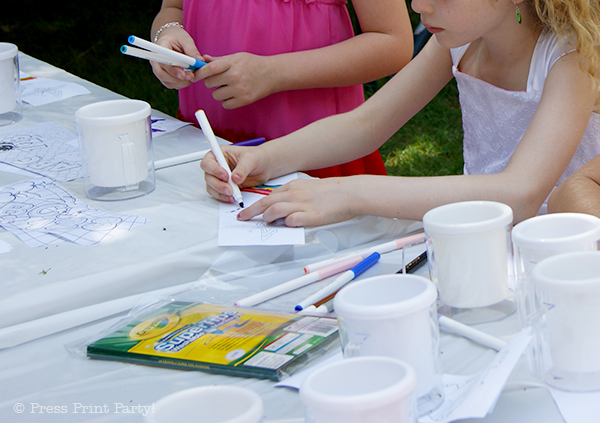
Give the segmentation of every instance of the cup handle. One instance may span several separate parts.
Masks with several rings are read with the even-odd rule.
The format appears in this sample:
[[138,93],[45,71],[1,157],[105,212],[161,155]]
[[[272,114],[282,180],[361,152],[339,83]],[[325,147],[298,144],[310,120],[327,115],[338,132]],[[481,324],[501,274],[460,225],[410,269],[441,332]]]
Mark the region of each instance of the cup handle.
[[544,302],[540,305],[539,305],[537,310],[526,317],[526,326],[530,326],[534,327],[540,323],[543,316],[549,311],[555,307],[556,305]]
[[356,334],[358,339],[353,342],[349,341],[345,344],[343,348],[343,352],[344,358],[349,358],[361,356],[362,346],[364,342],[370,336],[367,334]]
[[122,149],[122,159],[125,191],[130,191],[138,188],[138,182],[135,174],[138,167],[138,161],[135,149],[135,144],[129,140],[129,133],[119,134],[118,136],[122,143],[121,147]]

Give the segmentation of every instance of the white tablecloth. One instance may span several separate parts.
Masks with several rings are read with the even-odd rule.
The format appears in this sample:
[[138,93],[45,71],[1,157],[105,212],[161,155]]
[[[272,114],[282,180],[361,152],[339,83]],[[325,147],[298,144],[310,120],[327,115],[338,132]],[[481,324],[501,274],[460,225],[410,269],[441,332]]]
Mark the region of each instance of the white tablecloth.
[[[156,170],[156,190],[148,196],[125,201],[99,202],[85,198],[82,179],[60,185],[91,207],[148,218],[149,222],[114,240],[87,247],[65,242],[47,247],[29,248],[7,231],[0,230],[0,240],[12,245],[12,251],[0,255],[0,346],[24,334],[32,341],[0,350],[0,422],[24,421],[65,422],[142,421],[143,406],[150,406],[163,396],[185,388],[214,384],[235,384],[255,390],[264,401],[266,422],[301,418],[303,414],[297,392],[287,388],[273,388],[274,382],[87,359],[65,347],[97,335],[125,315],[115,313],[182,289],[195,288],[185,294],[203,301],[227,305],[254,292],[299,276],[304,265],[342,251],[387,241],[419,228],[419,222],[366,217],[327,227],[306,229],[306,245],[287,247],[220,248],[217,244],[218,206],[205,192],[202,172],[197,162]],[[73,112],[83,105],[120,96],[21,53],[21,69],[31,75],[79,83],[91,90],[91,95],[80,96],[38,107],[24,106],[24,119],[13,127],[53,121],[76,134]],[[562,422],[561,416],[546,389],[522,389],[520,382],[531,382],[525,363],[521,359],[509,381],[508,390],[502,395],[493,413],[485,418],[484,422]],[[496,353],[453,335],[441,338],[444,373],[470,374],[484,367]],[[154,140],[155,158],[160,159],[209,148],[200,131],[189,126]],[[401,266],[399,253],[386,255],[362,277],[396,272]],[[311,290],[306,288],[263,304],[262,308],[292,311],[293,305]],[[481,326],[489,332],[507,340],[519,330],[514,316],[500,323]],[[28,179],[23,175],[0,172],[0,185]],[[44,336],[59,324],[73,321],[73,328]],[[427,276],[426,266],[418,271]]]

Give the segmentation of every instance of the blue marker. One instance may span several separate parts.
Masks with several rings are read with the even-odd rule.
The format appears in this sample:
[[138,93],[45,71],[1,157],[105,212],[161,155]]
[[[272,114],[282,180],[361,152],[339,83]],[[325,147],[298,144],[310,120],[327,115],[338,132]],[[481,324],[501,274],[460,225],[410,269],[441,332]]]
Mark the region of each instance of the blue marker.
[[380,259],[380,253],[374,252],[351,269],[342,274],[331,283],[307,298],[294,307],[296,311],[300,311],[309,306],[312,305],[326,297],[334,293],[372,266]]

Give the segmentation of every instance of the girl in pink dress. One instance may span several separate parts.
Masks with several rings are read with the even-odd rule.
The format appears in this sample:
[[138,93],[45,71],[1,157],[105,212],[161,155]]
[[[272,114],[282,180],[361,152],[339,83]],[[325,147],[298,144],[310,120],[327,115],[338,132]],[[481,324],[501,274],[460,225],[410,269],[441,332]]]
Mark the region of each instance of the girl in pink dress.
[[[194,112],[203,108],[218,136],[233,142],[259,137],[271,139],[283,136],[324,117],[352,110],[364,102],[362,84],[396,72],[410,60],[413,46],[411,29],[405,2],[386,0],[375,2],[355,0],[353,4],[363,32],[355,38],[345,0],[165,0],[153,26],[156,42],[208,62],[206,66],[193,73],[165,65],[153,64],[154,73],[166,87],[179,89],[180,118],[195,123]],[[385,167],[377,151],[357,160],[324,169],[309,172],[312,176],[322,177],[361,174],[385,174]]]

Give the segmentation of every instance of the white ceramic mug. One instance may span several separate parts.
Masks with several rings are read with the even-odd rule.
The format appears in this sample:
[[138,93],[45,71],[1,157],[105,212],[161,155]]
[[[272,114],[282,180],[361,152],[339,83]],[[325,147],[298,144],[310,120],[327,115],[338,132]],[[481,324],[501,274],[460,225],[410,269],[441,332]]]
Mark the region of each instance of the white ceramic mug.
[[16,45],[8,43],[0,42],[0,126],[14,123],[22,119],[22,109],[18,54],[18,49]]
[[202,423],[260,423],[263,419],[263,404],[259,395],[250,389],[231,385],[213,385],[187,389],[167,396],[157,401],[144,418],[146,423],[170,423],[174,422],[187,423],[197,422]]
[[437,292],[433,283],[425,278],[415,275],[395,274],[378,276],[355,282],[344,287],[334,298],[334,308],[338,317],[342,348],[345,359],[360,356],[386,356],[404,361],[414,368],[418,381],[415,391],[420,415],[437,408],[443,400],[443,389],[441,381],[441,363],[439,353],[439,330],[436,307]]
[[150,118],[151,109],[148,103],[138,100],[123,99],[106,101],[86,105],[76,111],[75,115],[83,161],[85,189],[88,198],[99,200],[118,200],[132,198],[154,191],[155,180]]
[[303,380],[300,389],[300,397],[305,411],[306,423],[360,423],[367,422],[390,423],[416,423],[417,419],[415,407],[414,389],[417,383],[415,371],[407,364],[399,360],[387,357],[376,357],[372,356],[347,359],[328,364],[314,371]]
[[538,306],[541,317],[535,324],[534,329],[540,350],[536,355],[540,361],[540,367],[544,379],[550,386],[569,391],[600,391],[600,251],[584,251],[556,255],[543,260],[534,266],[531,275],[539,300]]
[[444,205],[428,211],[423,218],[423,224],[426,237],[430,273],[439,290],[440,301],[444,307],[440,312],[464,323],[480,323],[501,319],[514,312],[515,308],[514,301],[510,296],[509,287],[510,230],[513,219],[512,209],[505,204],[488,201],[467,201]]

